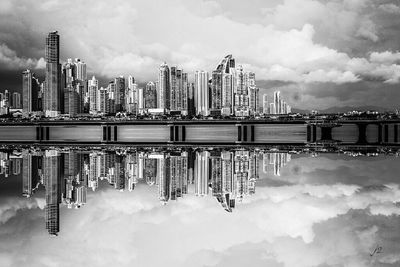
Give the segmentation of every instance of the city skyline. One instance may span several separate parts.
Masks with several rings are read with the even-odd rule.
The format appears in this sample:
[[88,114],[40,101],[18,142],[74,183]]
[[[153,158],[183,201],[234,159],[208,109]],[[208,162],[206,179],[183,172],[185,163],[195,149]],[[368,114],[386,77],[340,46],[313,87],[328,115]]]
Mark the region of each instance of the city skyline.
[[22,109],[22,118],[36,117],[59,118],[66,116],[73,118],[80,116],[103,116],[124,114],[124,116],[135,117],[146,115],[180,116],[185,118],[202,117],[227,118],[231,117],[246,118],[270,115],[286,115],[291,114],[292,110],[290,105],[280,97],[280,91],[274,91],[273,103],[267,104],[264,95],[261,104],[260,90],[257,86],[255,73],[244,69],[242,65],[238,64],[232,54],[224,57],[210,75],[208,71],[198,70],[194,71],[194,81],[189,79],[189,74],[176,65],[169,67],[165,61],[159,66],[157,82],[147,81],[145,87],[140,87],[132,75],[128,75],[128,80],[122,75],[117,76],[104,87],[100,86],[95,74],[88,80],[87,64],[79,58],[72,59],[68,58],[65,63],[60,64],[60,35],[57,30],[47,34],[45,48],[46,75],[42,84],[36,77],[32,70],[28,69],[22,72],[22,84],[24,101],[21,106],[19,93],[13,93],[12,98],[7,95],[1,98],[1,115],[14,115],[9,108]]

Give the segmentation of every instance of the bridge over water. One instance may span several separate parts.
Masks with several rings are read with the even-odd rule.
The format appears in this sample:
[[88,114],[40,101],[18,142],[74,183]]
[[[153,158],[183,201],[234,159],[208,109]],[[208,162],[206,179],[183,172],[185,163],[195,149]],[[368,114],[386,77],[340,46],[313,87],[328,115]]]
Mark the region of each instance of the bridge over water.
[[62,143],[95,144],[107,143],[136,144],[230,144],[292,144],[325,143],[388,145],[400,145],[399,127],[400,121],[390,120],[351,120],[329,121],[291,120],[286,121],[258,120],[198,120],[184,121],[180,120],[168,121],[141,120],[129,121],[58,121],[12,122],[0,124],[0,143],[30,143],[55,144]]

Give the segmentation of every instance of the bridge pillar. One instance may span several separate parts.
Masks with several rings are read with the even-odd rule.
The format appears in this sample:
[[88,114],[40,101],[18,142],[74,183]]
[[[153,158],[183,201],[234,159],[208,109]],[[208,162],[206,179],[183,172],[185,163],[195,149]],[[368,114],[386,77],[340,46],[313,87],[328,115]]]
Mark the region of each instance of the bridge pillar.
[[170,129],[170,138],[169,142],[184,142],[186,139],[186,127],[183,125],[169,125]]
[[321,127],[321,141],[333,140],[332,139],[332,128],[334,127]]
[[367,140],[366,135],[367,124],[361,123],[363,124],[357,124],[358,128],[359,131],[358,136],[357,144],[367,144]]
[[237,125],[237,141],[235,142],[254,142],[255,140],[255,126],[253,125]]

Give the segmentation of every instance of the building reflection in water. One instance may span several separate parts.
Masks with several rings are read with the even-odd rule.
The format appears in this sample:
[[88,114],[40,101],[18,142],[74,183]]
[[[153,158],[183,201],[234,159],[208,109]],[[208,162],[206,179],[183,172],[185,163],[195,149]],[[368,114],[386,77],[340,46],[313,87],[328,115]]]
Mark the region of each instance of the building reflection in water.
[[193,190],[193,194],[200,197],[210,195],[214,197],[226,211],[231,212],[235,205],[247,196],[255,193],[256,182],[259,178],[260,163],[262,163],[262,171],[274,175],[280,175],[280,170],[290,159],[290,153],[264,153],[258,150],[190,149],[159,151],[153,149],[128,151],[114,151],[94,150],[84,151],[69,149],[49,149],[33,151],[25,150],[21,152],[0,152],[0,172],[7,176],[12,171],[14,175],[20,175],[22,165],[22,194],[26,197],[31,197],[41,184],[45,187],[46,204],[45,209],[46,228],[51,235],[57,235],[60,230],[60,205],[64,205],[69,208],[79,208],[86,204],[87,190],[97,191],[100,181],[106,181],[116,189],[122,191],[126,190],[133,191],[138,183],[145,183],[158,188],[158,199],[162,204],[179,199],[189,192],[189,185]]

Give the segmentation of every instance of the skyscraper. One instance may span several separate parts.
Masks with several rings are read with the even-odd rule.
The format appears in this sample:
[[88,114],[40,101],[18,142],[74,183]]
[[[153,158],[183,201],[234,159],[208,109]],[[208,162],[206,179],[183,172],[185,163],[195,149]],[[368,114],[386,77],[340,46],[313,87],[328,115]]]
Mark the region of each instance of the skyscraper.
[[133,76],[129,75],[128,80],[128,88],[126,94],[126,110],[128,114],[137,115],[138,111],[138,96],[137,85]]
[[46,75],[44,93],[44,109],[46,117],[55,117],[59,115],[61,111],[62,103],[63,99],[61,87],[61,66],[59,62],[59,53],[60,37],[57,31],[53,31],[55,32],[50,32],[46,38],[45,54],[46,68]]
[[39,96],[40,86],[39,81],[35,78],[35,74],[30,71],[31,70],[27,70],[22,73],[23,104],[22,108],[24,113],[29,113],[35,111],[39,111]]
[[22,108],[21,107],[21,94],[17,92],[14,92],[12,96],[13,102],[12,100],[13,104],[13,108],[18,109]]
[[196,114],[204,116],[208,116],[209,114],[209,96],[208,79],[209,79],[207,71],[196,71],[195,76],[195,81],[194,86],[195,84],[195,98]]
[[233,114],[234,95],[233,91],[236,85],[236,79],[235,60],[231,55],[227,55],[218,65],[216,70],[222,72],[222,108],[221,112],[223,116],[228,116]]
[[195,183],[195,192],[196,196],[204,196],[208,194],[208,188],[209,168],[210,168],[209,163],[210,152],[206,151],[201,151],[203,152],[199,152],[195,153],[197,154],[195,163],[194,167]]
[[94,75],[88,82],[89,102],[89,111],[91,114],[95,114],[99,111],[100,107],[99,100],[99,94],[98,89],[99,91],[98,84],[98,80],[97,80]]
[[281,114],[281,102],[282,102],[281,100],[280,91],[275,91],[274,94],[274,105],[275,111],[274,109],[274,114]]
[[268,96],[269,95],[265,94],[263,96],[263,114],[267,114],[269,113],[269,109]]
[[70,115],[72,117],[77,115],[77,114],[82,112],[83,107],[82,94],[83,86],[78,82],[77,77],[77,65],[71,60],[73,59],[68,59],[66,64],[63,65],[62,72],[62,89],[64,93],[63,112]]
[[44,159],[43,160],[44,177],[45,181],[46,195],[46,205],[45,209],[46,221],[46,228],[51,235],[57,235],[59,231],[59,205],[61,202],[61,192],[60,188],[61,184],[61,173],[62,167],[60,154],[55,150],[46,150]]
[[146,85],[144,93],[144,107],[147,109],[151,108],[152,109],[157,108],[157,95],[156,86],[154,82],[151,81],[146,84]]
[[210,111],[211,115],[221,115],[222,101],[222,71],[220,70],[214,70],[212,73],[211,95],[211,102]]
[[187,115],[187,111],[188,107],[187,106],[188,88],[187,73],[185,73],[180,69],[176,67],[171,67],[170,72],[170,82],[171,86],[170,95],[170,111],[176,113],[182,114],[183,115]]
[[80,81],[84,81],[87,80],[87,74],[86,67],[86,63],[83,62],[78,58],[75,59],[76,71],[76,79]]
[[138,91],[138,108],[139,114],[143,115],[145,111],[144,110],[145,104],[144,106],[145,102],[144,95],[144,90],[143,88],[139,88]]
[[114,93],[115,103],[115,112],[124,112],[125,110],[125,90],[126,92],[125,83],[125,78],[122,76],[115,78],[114,83],[115,89]]
[[159,97],[159,108],[167,110],[171,109],[170,108],[170,70],[167,64],[165,62],[160,66],[159,71],[159,75],[158,79],[159,91],[158,93]]

